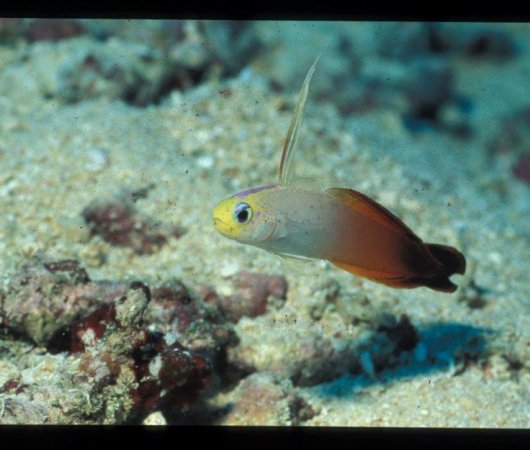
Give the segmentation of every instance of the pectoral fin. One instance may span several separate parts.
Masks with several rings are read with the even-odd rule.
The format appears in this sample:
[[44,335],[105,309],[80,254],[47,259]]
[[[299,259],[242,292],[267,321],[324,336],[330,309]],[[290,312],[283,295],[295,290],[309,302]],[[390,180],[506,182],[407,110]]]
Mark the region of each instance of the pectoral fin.
[[282,258],[283,263],[291,269],[296,272],[302,274],[307,271],[307,263],[314,261],[314,259],[297,256],[288,254],[280,253],[274,253],[278,256]]

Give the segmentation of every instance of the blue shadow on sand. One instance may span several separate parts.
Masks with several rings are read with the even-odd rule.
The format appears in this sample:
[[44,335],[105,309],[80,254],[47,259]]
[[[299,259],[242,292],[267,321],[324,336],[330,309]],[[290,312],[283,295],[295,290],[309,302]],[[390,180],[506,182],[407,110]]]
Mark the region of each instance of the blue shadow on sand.
[[[374,378],[364,373],[348,373],[329,382],[317,385],[312,389],[313,394],[325,397],[337,397],[350,396],[352,392],[376,385],[381,385],[393,382],[400,379],[407,379],[442,372],[451,372],[454,377],[463,372],[469,363],[478,362],[485,356],[488,346],[488,340],[493,334],[494,330],[457,323],[436,323],[421,327],[415,327],[419,337],[417,345],[411,351],[402,353],[402,358],[396,358],[396,363],[378,368]],[[374,354],[377,348],[377,333],[373,336],[374,347],[370,346],[370,339],[366,342],[360,343],[359,348]]]

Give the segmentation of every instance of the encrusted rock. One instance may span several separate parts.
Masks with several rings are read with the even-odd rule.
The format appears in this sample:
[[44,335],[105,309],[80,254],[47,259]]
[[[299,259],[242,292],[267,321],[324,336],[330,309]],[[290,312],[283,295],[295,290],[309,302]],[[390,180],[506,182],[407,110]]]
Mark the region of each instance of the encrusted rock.
[[264,372],[251,375],[240,382],[234,395],[236,399],[232,408],[228,414],[223,420],[223,424],[230,425],[275,426],[282,426],[292,424],[292,415],[295,398],[292,383],[273,374]]
[[68,326],[77,318],[88,314],[105,304],[110,304],[112,300],[124,292],[126,287],[123,283],[106,281],[91,281],[83,268],[75,260],[53,261],[45,261],[37,257],[23,264],[18,271],[9,280],[3,293],[2,312],[2,325],[12,332],[18,333],[32,340],[39,345],[47,345],[58,332]]
[[[356,350],[358,330],[342,335],[344,326],[340,318],[332,325],[328,324],[326,329],[316,322],[298,318],[295,314],[282,310],[252,319],[244,317],[236,324],[235,329],[239,337],[238,345],[228,348],[229,362],[235,366],[258,371],[269,371],[290,379],[297,385],[311,385],[331,379],[359,366]],[[330,332],[334,327],[336,332]]]
[[191,350],[198,351],[212,359],[216,359],[226,346],[235,342],[236,338],[231,325],[216,306],[203,300],[199,293],[191,292],[181,281],[174,279],[159,284],[152,289],[152,300],[149,304],[145,316],[147,321],[153,324],[153,329],[165,334],[165,340],[170,343],[177,341]]
[[165,341],[163,334],[151,332],[144,328],[143,316],[151,297],[150,289],[143,283],[133,282],[126,294],[111,305],[95,312],[76,325],[72,343],[72,351],[76,352],[83,351],[83,366],[86,374],[94,380],[97,378],[107,385],[119,384],[124,375],[128,388],[126,394],[131,399],[130,408],[122,413],[125,421],[131,415],[146,414],[165,406],[178,407],[187,407],[197,399],[198,395],[208,384],[213,368],[210,360],[186,348],[179,343]]

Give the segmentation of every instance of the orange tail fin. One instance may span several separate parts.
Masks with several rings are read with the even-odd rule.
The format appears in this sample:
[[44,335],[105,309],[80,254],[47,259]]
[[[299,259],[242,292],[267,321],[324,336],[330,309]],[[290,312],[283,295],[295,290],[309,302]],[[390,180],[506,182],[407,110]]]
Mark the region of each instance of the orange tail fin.
[[466,260],[462,253],[461,253],[452,247],[438,244],[424,244],[436,261],[440,264],[440,268],[433,277],[427,277],[422,280],[422,284],[432,289],[447,292],[454,292],[458,287],[449,280],[450,276],[456,273],[461,274],[465,274],[466,264]]
[[449,277],[456,273],[463,274],[467,265],[464,256],[458,251],[452,247],[438,244],[429,244],[425,243],[395,215],[369,197],[361,193],[350,189],[330,188],[325,191],[330,196],[342,202],[360,214],[381,225],[394,234],[399,235],[404,248],[408,249],[400,258],[400,264],[394,265],[394,272],[387,272],[371,269],[345,262],[331,261],[336,266],[349,272],[395,288],[411,288],[423,286],[442,292],[454,292],[458,287],[450,281]]
[[371,280],[394,288],[412,288],[421,286],[424,283],[412,282],[410,278],[398,273],[394,273],[372,270],[346,263],[333,261],[330,261],[336,266],[348,272]]
[[[450,293],[455,291],[458,287],[448,278],[455,273],[464,274],[466,266],[466,261],[463,255],[455,249],[448,246],[437,244],[424,244],[438,264],[436,268],[429,275],[421,276],[413,276],[395,273],[377,271],[341,262],[337,262],[331,261],[335,266],[354,274],[391,287],[398,288],[414,288],[423,286],[438,291]],[[426,265],[431,261],[425,261]]]

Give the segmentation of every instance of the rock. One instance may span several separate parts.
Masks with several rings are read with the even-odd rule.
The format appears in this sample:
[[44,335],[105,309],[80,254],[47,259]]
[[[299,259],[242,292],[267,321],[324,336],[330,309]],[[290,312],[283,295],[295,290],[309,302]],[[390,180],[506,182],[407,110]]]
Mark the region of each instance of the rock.
[[9,398],[4,400],[2,415],[0,423],[6,425],[11,425],[15,424],[20,425],[42,424],[47,422],[46,406],[45,402],[39,402],[31,401],[25,398]]
[[[130,289],[114,303],[101,311],[97,311],[76,325],[72,343],[72,352],[83,352],[81,365],[86,376],[95,382],[99,380],[99,389],[111,389],[117,395],[116,399],[121,406],[120,421],[125,421],[137,416],[148,414],[163,407],[176,408],[188,407],[196,401],[200,393],[208,385],[213,369],[211,361],[195,352],[189,350],[177,342],[168,343],[160,333],[154,333],[147,330],[143,321],[143,315],[151,298],[150,290],[142,282],[131,283]],[[129,386],[123,393],[120,386]]]
[[143,425],[156,426],[160,426],[167,425],[167,422],[165,418],[161,412],[157,411],[150,414],[144,419],[143,424]]
[[423,60],[418,66],[415,75],[415,79],[409,84],[408,93],[411,115],[414,119],[436,122],[439,117],[439,110],[452,98],[453,80],[453,75],[452,70],[448,63],[441,59],[431,59]]
[[109,153],[106,149],[98,147],[92,147],[87,150],[86,155],[87,160],[85,164],[86,169],[91,172],[100,172],[109,166]]
[[358,340],[363,335],[358,331],[343,334],[344,328],[341,320],[324,328],[316,322],[305,319],[297,319],[295,314],[281,310],[251,319],[244,316],[234,327],[239,337],[238,345],[228,348],[228,360],[232,365],[253,371],[268,371],[289,379],[297,386],[307,386],[330,380],[350,370],[360,370],[358,355],[356,351]]
[[235,393],[235,400],[232,408],[223,421],[223,425],[268,426],[283,426],[292,424],[292,411],[295,398],[292,383],[273,374],[264,372],[251,375],[240,382]]
[[400,23],[388,23],[383,25],[377,35],[377,49],[379,54],[385,58],[403,60],[408,60],[426,55],[433,50],[431,36],[434,28],[434,24],[406,22]]
[[152,288],[152,299],[147,308],[145,316],[147,322],[154,324],[156,330],[165,333],[166,339],[177,341],[191,350],[198,351],[214,360],[223,352],[225,347],[235,342],[236,338],[231,325],[226,322],[226,318],[217,307],[203,300],[200,293],[191,292],[180,280],[172,279],[160,284]]
[[120,99],[127,103],[142,107],[158,102],[174,86],[175,62],[170,59],[161,51],[147,44],[138,43],[133,45],[112,38],[105,41],[93,41],[79,48],[75,55],[67,60],[57,68],[57,91],[51,92],[50,96],[56,97],[66,103],[75,103],[88,99],[103,97],[113,99]]
[[69,326],[78,317],[86,315],[106,304],[110,304],[114,298],[123,293],[126,288],[123,283],[106,281],[91,281],[86,272],[75,260],[45,262],[36,256],[21,266],[20,270],[10,278],[4,291],[0,294],[3,298],[3,324],[10,332],[18,333],[30,339],[39,345],[48,346],[57,333]]
[[506,60],[516,56],[516,45],[514,39],[507,31],[497,28],[493,25],[477,24],[470,24],[464,27],[460,24],[444,24],[438,28],[438,32],[447,43],[448,50],[460,55],[471,58],[477,58],[495,60]]
[[70,19],[35,19],[30,22],[28,27],[27,36],[30,42],[39,41],[54,41],[71,38],[82,34],[86,31],[83,26],[79,21]]
[[516,51],[515,42],[509,33],[492,25],[451,23],[436,23],[411,23],[385,24],[378,36],[378,42],[377,46],[379,54],[387,58],[398,59],[403,61],[435,55],[455,55],[473,58],[478,58],[498,60],[507,59],[515,55]]
[[124,200],[118,199],[94,203],[84,209],[82,214],[85,221],[89,226],[92,235],[99,235],[107,242],[115,246],[132,248],[138,255],[155,253],[166,243],[169,238],[180,238],[184,231],[178,227],[156,223],[147,218],[139,217],[132,205]]
[[218,306],[226,315],[229,320],[236,323],[241,317],[255,317],[265,314],[269,298],[274,297],[283,302],[286,298],[288,286],[286,280],[283,276],[273,276],[257,273],[242,271],[231,277],[234,283],[231,289],[234,293],[224,296],[218,295],[213,291],[203,288],[203,296],[210,302]]

